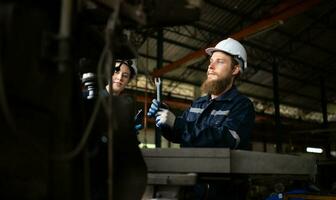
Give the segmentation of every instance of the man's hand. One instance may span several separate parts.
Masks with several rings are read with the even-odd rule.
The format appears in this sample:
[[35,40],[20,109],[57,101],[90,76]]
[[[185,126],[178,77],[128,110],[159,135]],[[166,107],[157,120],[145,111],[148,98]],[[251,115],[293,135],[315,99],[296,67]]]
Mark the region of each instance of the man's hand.
[[176,117],[175,116],[172,112],[167,109],[161,109],[157,112],[156,117],[156,126],[160,128],[169,127],[169,128],[173,128]]
[[154,100],[153,98],[152,103],[147,114],[147,116],[152,117],[154,117],[156,114],[158,112],[160,103],[155,99]]

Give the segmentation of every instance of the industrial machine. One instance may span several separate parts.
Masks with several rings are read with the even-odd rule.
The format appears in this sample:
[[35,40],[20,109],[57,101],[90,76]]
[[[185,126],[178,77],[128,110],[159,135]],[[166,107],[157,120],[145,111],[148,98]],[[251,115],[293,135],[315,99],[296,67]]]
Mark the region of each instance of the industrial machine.
[[233,177],[230,175],[246,175],[251,177],[260,176],[271,176],[269,177],[289,176],[293,179],[304,179],[311,180],[315,178],[316,172],[316,161],[314,157],[308,156],[291,155],[270,153],[257,152],[241,150],[232,150],[224,148],[192,148],[174,149],[170,148],[168,149],[142,149],[143,156],[147,165],[148,171],[147,189],[144,199],[156,198],[175,199],[179,199],[179,190],[185,186],[191,186],[197,183],[197,180],[206,179],[226,180]]
[[[159,1],[109,0],[73,0],[27,1],[8,0],[0,2],[0,126],[1,133],[0,164],[0,199],[70,199],[88,199],[97,194],[102,194],[110,199],[138,199],[146,185],[146,167],[143,161],[133,129],[133,110],[134,102],[121,97],[102,98],[97,95],[107,77],[111,77],[113,58],[128,59],[138,56],[134,46],[129,40],[128,35],[136,28],[155,27],[188,23],[197,19],[200,15],[199,5],[182,0]],[[94,141],[101,141],[106,154],[98,153],[94,147],[98,146]],[[104,192],[96,191],[91,186],[98,186],[95,182],[103,182]],[[97,165],[92,155],[101,155],[101,165]],[[83,98],[83,89],[87,89],[90,95],[88,100]],[[94,140],[102,135],[104,140]],[[104,166],[96,170],[100,166]]]

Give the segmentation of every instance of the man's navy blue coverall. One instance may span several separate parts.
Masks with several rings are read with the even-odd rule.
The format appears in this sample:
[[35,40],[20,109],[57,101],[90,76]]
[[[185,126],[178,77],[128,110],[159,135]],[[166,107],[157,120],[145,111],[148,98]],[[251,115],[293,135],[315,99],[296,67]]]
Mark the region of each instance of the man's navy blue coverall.
[[181,144],[181,147],[222,147],[234,149],[249,149],[250,134],[254,123],[255,116],[254,107],[251,101],[245,96],[239,93],[235,86],[234,86],[222,95],[212,100],[209,95],[201,97],[194,101],[191,107],[184,112],[182,116],[176,118],[173,129],[163,128],[162,133],[164,137],[173,142]]
[[[173,142],[182,144],[181,147],[204,147],[240,149],[250,149],[250,136],[255,118],[255,113],[253,104],[247,97],[240,94],[237,90],[234,86],[218,98],[212,99],[208,96],[201,97],[194,101],[191,107],[184,112],[182,116],[176,118],[172,129],[165,127],[161,129],[164,137]],[[229,181],[219,182],[214,181],[197,183],[194,187],[186,189],[187,195],[186,199],[198,200],[203,199],[215,200],[220,199],[237,200],[241,200],[246,198],[248,187],[247,177],[243,176],[239,176]]]

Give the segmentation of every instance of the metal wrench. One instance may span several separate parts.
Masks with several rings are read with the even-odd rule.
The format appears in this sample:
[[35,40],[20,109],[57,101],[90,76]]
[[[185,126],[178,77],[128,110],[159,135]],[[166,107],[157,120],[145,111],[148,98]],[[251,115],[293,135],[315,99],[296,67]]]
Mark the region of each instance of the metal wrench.
[[162,83],[160,78],[156,78],[155,76],[154,80],[156,87],[156,93],[157,97],[156,98],[158,102],[161,102],[160,97],[161,91],[160,93],[161,87],[161,83]]

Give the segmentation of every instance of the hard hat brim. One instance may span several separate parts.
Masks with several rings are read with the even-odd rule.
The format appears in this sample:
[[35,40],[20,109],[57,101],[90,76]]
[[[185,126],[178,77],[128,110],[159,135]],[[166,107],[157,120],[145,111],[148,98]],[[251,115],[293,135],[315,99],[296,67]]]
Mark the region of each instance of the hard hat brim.
[[211,56],[214,51],[222,51],[222,50],[212,47],[205,49],[205,52],[209,55]]
[[205,52],[209,55],[211,56],[213,53],[219,51],[217,52],[222,52],[229,55],[233,56],[231,53],[224,51],[221,49],[213,47],[211,47],[206,49],[205,48]]

